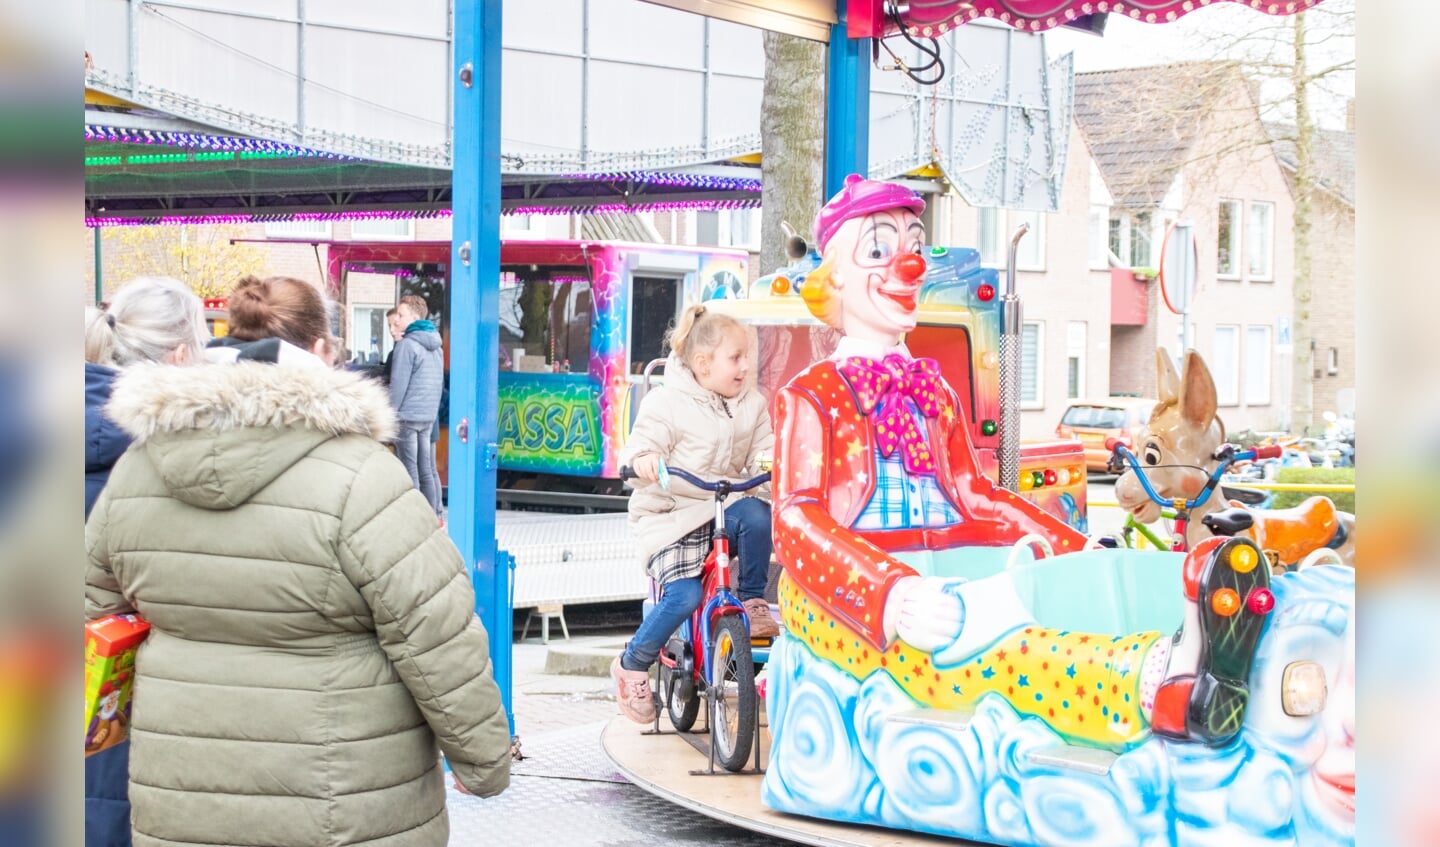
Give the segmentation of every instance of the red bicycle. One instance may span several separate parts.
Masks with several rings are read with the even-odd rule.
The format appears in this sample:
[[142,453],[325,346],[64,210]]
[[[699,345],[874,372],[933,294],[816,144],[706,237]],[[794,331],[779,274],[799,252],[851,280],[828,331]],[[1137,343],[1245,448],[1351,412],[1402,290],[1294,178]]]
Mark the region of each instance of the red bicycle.
[[[743,770],[754,746],[758,715],[758,699],[748,617],[740,600],[730,589],[731,549],[725,526],[725,500],[732,494],[746,492],[771,481],[769,471],[743,482],[708,482],[685,471],[661,466],[661,479],[670,474],[714,495],[715,513],[712,548],[702,568],[702,601],[689,620],[672,635],[660,653],[659,692],[673,727],[680,732],[691,731],[697,719],[701,697],[709,699],[708,722],[712,771],[715,763],[732,772]],[[632,468],[621,468],[621,479],[636,478]]]

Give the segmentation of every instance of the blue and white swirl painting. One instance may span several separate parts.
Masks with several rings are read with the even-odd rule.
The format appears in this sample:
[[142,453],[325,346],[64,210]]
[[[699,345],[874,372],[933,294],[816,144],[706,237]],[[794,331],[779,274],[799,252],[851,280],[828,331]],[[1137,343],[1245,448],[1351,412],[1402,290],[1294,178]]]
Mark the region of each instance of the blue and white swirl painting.
[[[1041,721],[1020,715],[1000,697],[987,695],[970,715],[928,715],[882,671],[860,681],[818,657],[796,639],[782,636],[771,651],[768,705],[773,749],[763,785],[763,801],[775,810],[833,820],[897,828],[1012,845],[1120,847],[1124,845],[1297,845],[1327,847],[1354,844],[1354,572],[1349,568],[1322,566],[1275,578],[1271,584],[1277,602],[1258,647],[1244,729],[1234,742],[1220,749],[1154,737],[1111,761],[1106,754],[1055,757],[1062,741]],[[1285,668],[1301,660],[1322,666],[1329,691],[1323,711],[1296,718],[1281,708]]]

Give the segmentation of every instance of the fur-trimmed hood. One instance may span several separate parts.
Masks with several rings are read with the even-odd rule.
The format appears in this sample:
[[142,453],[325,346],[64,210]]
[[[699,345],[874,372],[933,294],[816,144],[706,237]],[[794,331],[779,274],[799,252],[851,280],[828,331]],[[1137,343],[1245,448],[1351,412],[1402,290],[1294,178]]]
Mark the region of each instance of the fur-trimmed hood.
[[243,362],[231,364],[209,364],[193,366],[143,365],[128,369],[116,381],[106,412],[148,455],[175,497],[203,508],[226,509],[241,504],[318,445],[336,436],[355,435],[388,442],[396,433],[396,420],[384,388],[359,374],[326,368]]

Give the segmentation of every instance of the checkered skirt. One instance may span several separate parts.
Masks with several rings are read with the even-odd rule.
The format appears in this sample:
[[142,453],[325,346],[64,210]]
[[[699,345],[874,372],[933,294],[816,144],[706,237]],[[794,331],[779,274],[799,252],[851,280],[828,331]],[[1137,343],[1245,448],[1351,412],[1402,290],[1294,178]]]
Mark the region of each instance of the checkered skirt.
[[680,579],[700,577],[704,563],[712,548],[713,523],[707,522],[654,554],[648,562],[647,569],[651,577],[662,586]]

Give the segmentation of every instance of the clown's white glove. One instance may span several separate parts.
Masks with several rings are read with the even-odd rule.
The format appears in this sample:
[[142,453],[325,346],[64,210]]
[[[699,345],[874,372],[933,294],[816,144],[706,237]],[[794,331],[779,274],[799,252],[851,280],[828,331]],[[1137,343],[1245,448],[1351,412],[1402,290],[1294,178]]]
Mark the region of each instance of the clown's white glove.
[[900,579],[892,586],[885,606],[883,622],[887,642],[899,638],[917,649],[932,653],[956,640],[964,623],[964,604],[953,590],[965,580],[912,576]]

